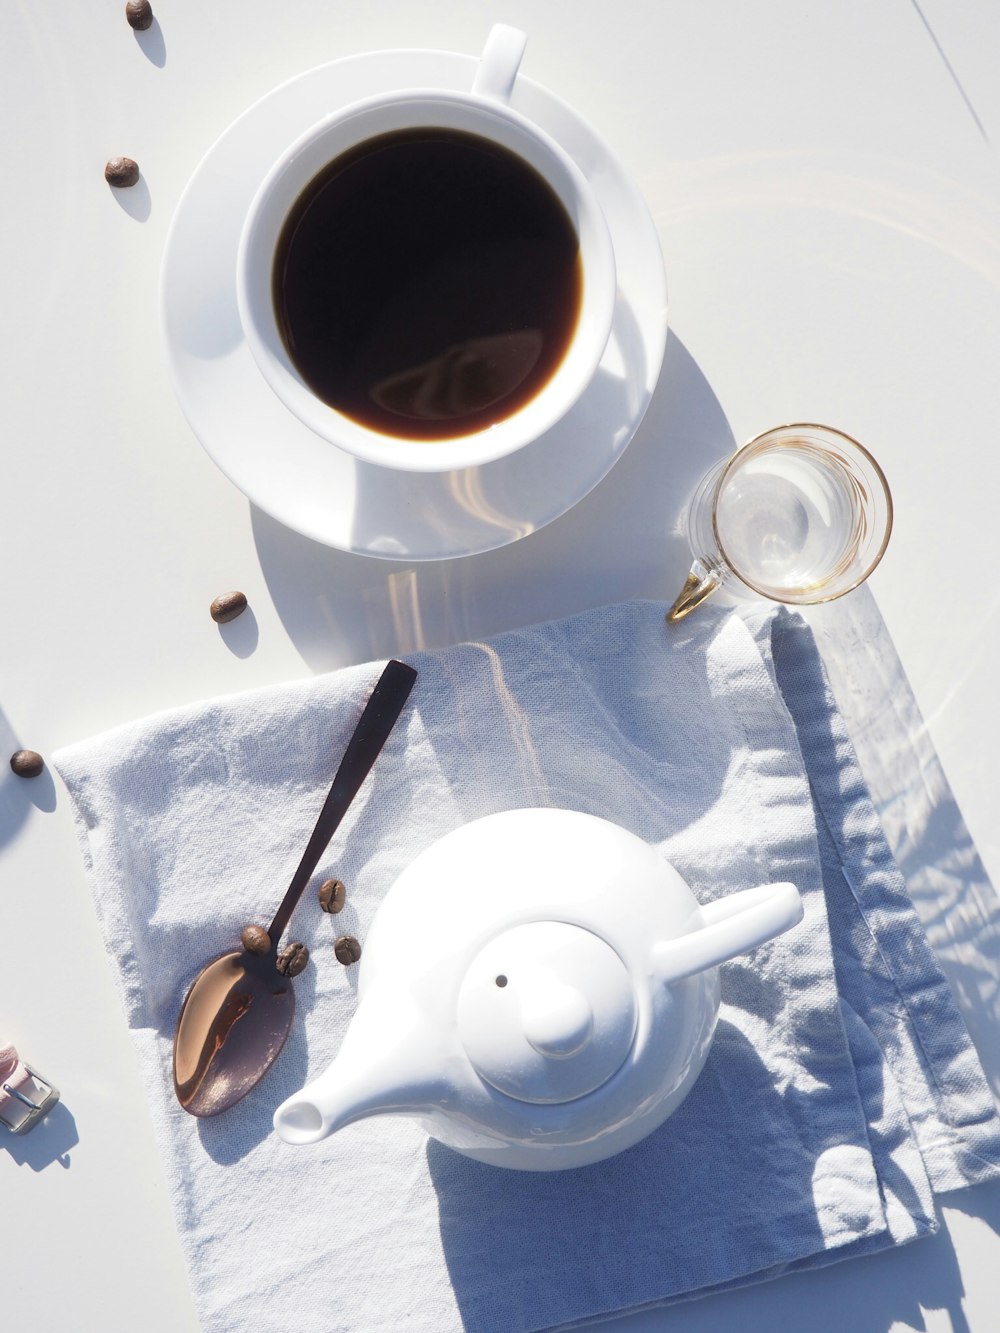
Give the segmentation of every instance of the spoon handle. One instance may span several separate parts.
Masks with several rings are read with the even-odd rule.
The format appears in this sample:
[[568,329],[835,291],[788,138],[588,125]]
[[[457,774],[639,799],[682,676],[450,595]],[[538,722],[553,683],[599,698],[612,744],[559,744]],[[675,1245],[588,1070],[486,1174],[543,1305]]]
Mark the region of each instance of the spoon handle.
[[417,674],[414,668],[395,660],[390,660],[376,684],[347,747],[301,860],[268,930],[272,945],[275,949],[306,886],[341,821],[388,738],[410,693]]

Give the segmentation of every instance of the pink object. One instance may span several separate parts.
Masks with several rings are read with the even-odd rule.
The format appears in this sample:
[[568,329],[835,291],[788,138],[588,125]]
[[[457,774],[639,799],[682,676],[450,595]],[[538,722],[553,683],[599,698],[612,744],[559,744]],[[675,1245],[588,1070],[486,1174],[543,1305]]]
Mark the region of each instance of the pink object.
[[30,1131],[59,1099],[59,1092],[39,1074],[22,1061],[13,1043],[0,1044],[0,1122],[17,1135]]
[[30,1131],[60,1099],[59,1090],[32,1067],[25,1064],[13,1043],[0,1043],[0,1123],[16,1135]]
[[16,1047],[12,1044],[0,1045],[0,1084],[10,1081],[15,1074],[21,1064]]

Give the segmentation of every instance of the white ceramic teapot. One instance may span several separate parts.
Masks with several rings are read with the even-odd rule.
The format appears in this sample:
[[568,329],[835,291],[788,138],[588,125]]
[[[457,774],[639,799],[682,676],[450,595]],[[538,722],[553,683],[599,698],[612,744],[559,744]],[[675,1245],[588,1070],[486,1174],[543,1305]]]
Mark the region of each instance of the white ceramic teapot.
[[433,1137],[472,1158],[502,1166],[538,1170],[574,1167],[612,1156],[657,1128],[688,1094],[705,1062],[720,1008],[717,965],[774,937],[802,919],[802,901],[794,885],[783,883],[749,889],[701,907],[680,875],[654,848],[610,821],[570,810],[541,808],[502,812],[465,824],[431,845],[398,877],[375,916],[360,967],[358,1010],[328,1071],[278,1107],[274,1127],[289,1144],[313,1143],[363,1117],[390,1113],[415,1116]]

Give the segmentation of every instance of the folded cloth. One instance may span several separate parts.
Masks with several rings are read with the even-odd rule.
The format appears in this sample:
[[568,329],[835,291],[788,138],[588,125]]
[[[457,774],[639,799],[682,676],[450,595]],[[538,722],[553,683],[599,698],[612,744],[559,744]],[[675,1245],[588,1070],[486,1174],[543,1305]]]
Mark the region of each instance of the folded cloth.
[[[233,946],[244,923],[268,920],[290,876],[379,664],[178,709],[64,749],[54,760],[71,794],[97,911],[140,1061],[205,1330],[504,1333],[556,1328],[749,1282],[906,1242],[936,1229],[933,1194],[1000,1175],[1000,1125],[977,1058],[887,845],[806,624],[786,611],[721,612],[711,608],[669,630],[660,605],[637,601],[411,658],[420,673],[409,704],[319,870],[348,884],[348,907],[332,919],[305,900],[291,925],[314,959],[296,981],[297,1017],[284,1052],[260,1086],[216,1120],[189,1119],[172,1097],[171,1042],[181,998],[204,960]],[[401,869],[434,839],[465,821],[501,809],[537,805],[566,806],[609,817],[663,850],[703,902],[772,879],[795,881],[805,899],[805,921],[792,931],[721,968],[721,1018],[706,1067],[683,1106],[651,1137],[611,1160],[573,1171],[528,1174],[481,1165],[427,1139],[415,1122],[389,1116],[355,1124],[313,1148],[288,1148],[270,1130],[273,1108],[332,1060],[355,1006],[356,969],[341,967],[330,946],[335,933],[365,936],[380,900]]]

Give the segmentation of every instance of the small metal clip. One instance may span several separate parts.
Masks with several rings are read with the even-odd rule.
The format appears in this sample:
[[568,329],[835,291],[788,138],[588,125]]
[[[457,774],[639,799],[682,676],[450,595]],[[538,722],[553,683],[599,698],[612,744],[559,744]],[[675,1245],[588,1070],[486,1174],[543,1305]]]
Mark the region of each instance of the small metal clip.
[[36,1070],[21,1060],[13,1046],[0,1044],[0,1074],[3,1080],[0,1084],[0,1121],[14,1134],[28,1133],[60,1099],[59,1090]]

